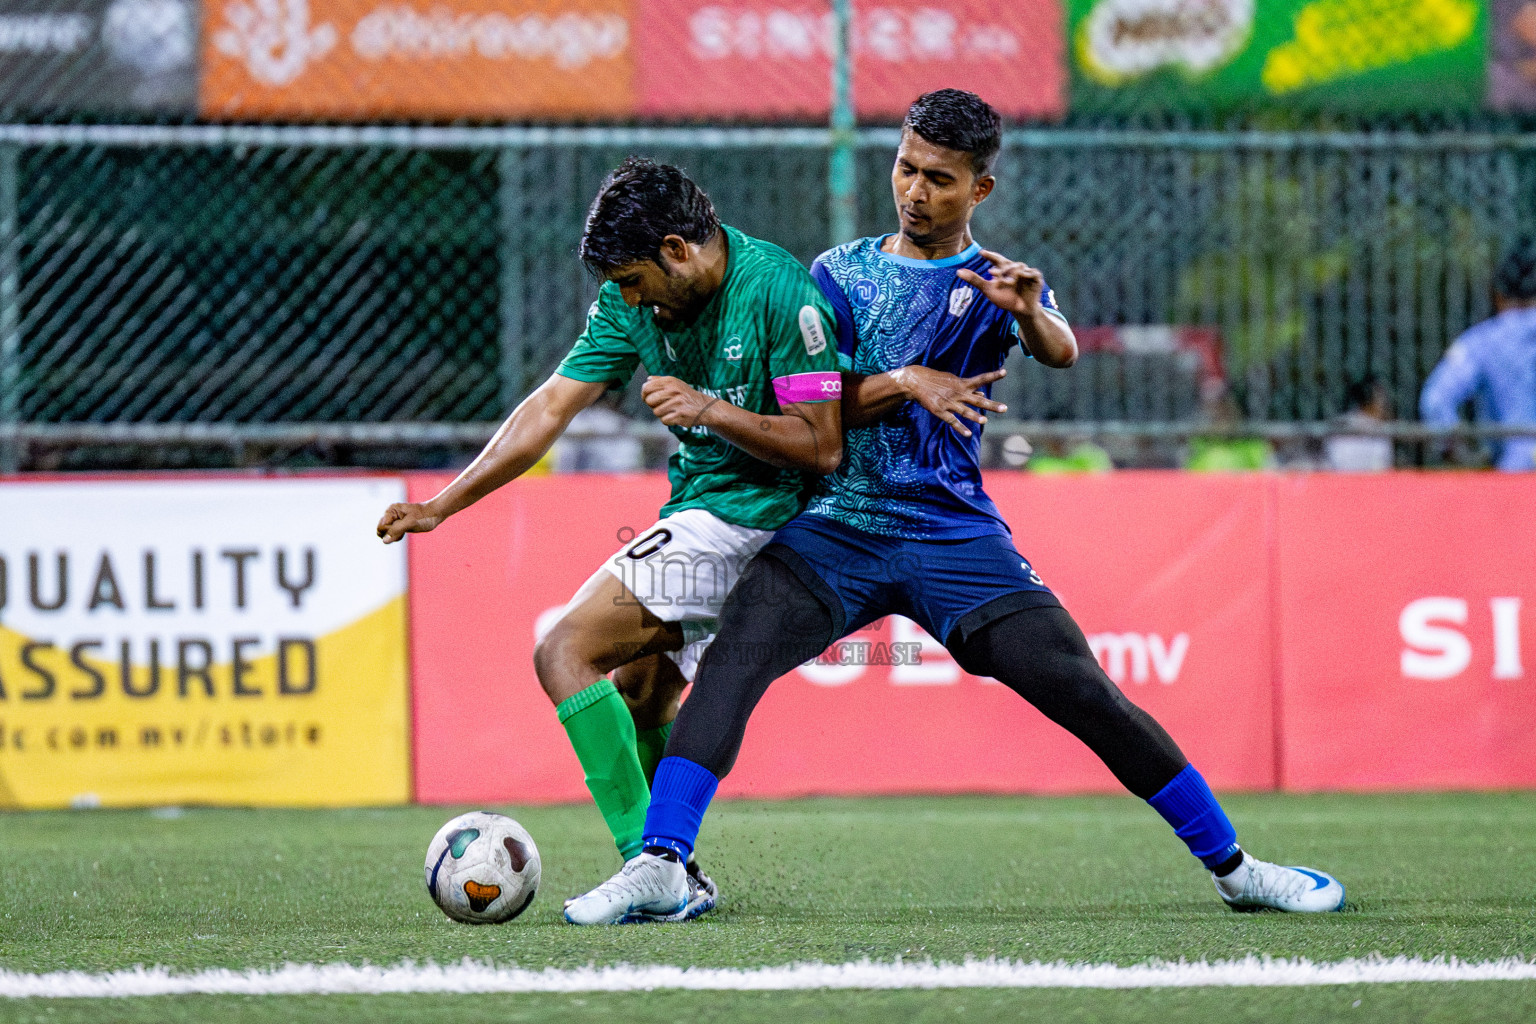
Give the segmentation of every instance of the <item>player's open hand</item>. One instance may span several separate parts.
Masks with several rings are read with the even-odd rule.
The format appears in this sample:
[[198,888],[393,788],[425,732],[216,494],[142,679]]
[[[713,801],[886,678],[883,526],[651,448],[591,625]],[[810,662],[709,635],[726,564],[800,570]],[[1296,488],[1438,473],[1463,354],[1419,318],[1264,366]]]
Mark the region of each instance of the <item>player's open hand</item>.
[[705,410],[717,400],[705,395],[678,378],[663,376],[648,377],[642,387],[641,396],[656,417],[666,426],[688,428],[698,426]]
[[429,513],[425,504],[417,503],[397,503],[390,505],[379,522],[376,531],[385,544],[395,543],[407,533],[429,532],[439,525],[444,517]]
[[1016,316],[1032,316],[1039,308],[1045,282],[1042,272],[1021,262],[1012,261],[994,251],[982,250],[980,254],[992,264],[991,277],[985,278],[970,269],[961,269],[956,272],[958,277],[977,288],[991,303]]
[[891,377],[900,385],[907,396],[928,411],[950,425],[955,431],[968,438],[973,432],[962,422],[962,418],[981,424],[988,422],[984,412],[1007,412],[1006,405],[993,401],[982,392],[981,388],[1006,376],[1006,370],[1002,369],[964,378],[921,365],[911,365],[891,372]]

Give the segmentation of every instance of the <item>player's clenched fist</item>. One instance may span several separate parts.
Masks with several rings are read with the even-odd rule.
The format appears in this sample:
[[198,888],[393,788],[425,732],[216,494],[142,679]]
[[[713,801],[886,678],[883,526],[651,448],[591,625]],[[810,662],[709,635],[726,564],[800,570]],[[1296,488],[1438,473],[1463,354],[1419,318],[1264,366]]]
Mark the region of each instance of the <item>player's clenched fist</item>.
[[397,503],[389,506],[378,524],[376,532],[386,545],[400,540],[406,533],[429,532],[439,525],[444,517],[429,513],[425,504],[417,503]]
[[1045,282],[1042,272],[1021,262],[1012,261],[994,251],[982,250],[981,255],[993,264],[990,280],[971,270],[962,268],[956,271],[957,276],[974,286],[995,305],[1017,316],[1032,316],[1039,307]]
[[641,390],[642,397],[655,416],[666,426],[689,428],[700,425],[700,421],[706,409],[717,400],[705,395],[677,378],[662,376],[654,376],[647,379]]

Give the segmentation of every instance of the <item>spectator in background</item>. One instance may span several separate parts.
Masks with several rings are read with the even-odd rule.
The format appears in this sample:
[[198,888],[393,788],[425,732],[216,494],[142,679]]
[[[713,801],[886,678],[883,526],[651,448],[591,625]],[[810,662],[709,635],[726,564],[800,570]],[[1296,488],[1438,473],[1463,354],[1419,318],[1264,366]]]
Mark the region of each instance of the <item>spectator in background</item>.
[[[1028,457],[1026,468],[1029,473],[1050,475],[1109,472],[1114,469],[1113,460],[1104,448],[1088,439],[1077,439],[1070,441],[1058,438],[1051,438],[1042,442],[1042,448]],[[1005,447],[1005,460],[1008,454]]]
[[1223,429],[1223,434],[1190,437],[1184,464],[1184,469],[1201,472],[1255,471],[1276,468],[1277,464],[1273,445],[1265,438],[1233,436],[1227,431],[1236,429],[1243,419],[1236,401],[1230,390],[1223,387],[1218,391],[1214,390],[1202,401],[1202,414],[1212,426]]
[[[1472,398],[1477,421],[1501,424],[1532,424],[1536,428],[1536,307],[1536,239],[1522,237],[1504,257],[1497,270],[1494,283],[1495,316],[1465,331],[1448,349],[1425,384],[1419,400],[1422,421],[1439,426],[1456,426],[1460,421],[1460,407]],[[1508,437],[1495,445],[1496,467],[1503,471],[1529,471],[1536,468],[1536,437]]]
[[1391,400],[1386,388],[1372,375],[1351,384],[1346,394],[1346,411],[1338,424],[1339,431],[1324,440],[1324,465],[1331,470],[1341,472],[1382,472],[1392,468],[1394,460],[1393,442],[1390,437],[1360,429],[1390,421],[1392,414]]

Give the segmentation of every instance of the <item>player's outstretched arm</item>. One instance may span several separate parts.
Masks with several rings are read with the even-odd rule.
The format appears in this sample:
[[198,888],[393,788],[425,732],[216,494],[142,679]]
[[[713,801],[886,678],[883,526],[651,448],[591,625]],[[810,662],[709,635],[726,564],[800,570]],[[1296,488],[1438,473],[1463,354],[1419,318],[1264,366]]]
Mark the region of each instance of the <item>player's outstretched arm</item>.
[[474,461],[435,497],[424,503],[397,503],[388,507],[377,527],[377,534],[387,544],[400,540],[404,534],[430,531],[451,515],[463,509],[530,469],[549,449],[578,412],[594,403],[609,386],[604,382],[585,382],[555,374],[523,401],[504,422]]
[[642,396],[658,419],[670,427],[707,427],[716,435],[770,465],[820,474],[832,473],[842,461],[842,428],[840,404],[837,400],[794,403],[781,407],[781,415],[765,415],[745,410],[719,398],[707,396],[674,377],[650,377],[642,387]]
[[1041,364],[1054,368],[1065,368],[1074,365],[1078,354],[1076,339],[1065,320],[1046,310],[1041,301],[1045,286],[1044,275],[1038,270],[989,250],[982,250],[981,255],[992,263],[991,278],[985,278],[970,269],[957,269],[957,276],[978,289],[989,301],[1013,315],[1019,327],[1021,338],[1028,352]]
[[945,422],[963,436],[970,436],[971,431],[961,420],[967,419],[982,425],[987,422],[985,412],[1007,412],[1006,405],[993,401],[979,389],[1007,375],[1003,368],[964,379],[926,366],[912,365],[881,374],[866,376],[844,373],[842,412],[844,427],[851,428],[870,425],[884,418],[909,401],[915,401],[925,409]]

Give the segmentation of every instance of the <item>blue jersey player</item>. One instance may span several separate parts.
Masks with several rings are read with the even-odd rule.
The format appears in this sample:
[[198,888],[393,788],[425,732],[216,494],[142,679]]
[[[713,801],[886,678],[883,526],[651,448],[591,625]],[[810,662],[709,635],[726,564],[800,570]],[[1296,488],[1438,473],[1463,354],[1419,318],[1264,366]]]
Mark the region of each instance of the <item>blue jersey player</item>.
[[597,889],[567,904],[566,919],[581,924],[658,920],[674,914],[687,900],[686,863],[709,800],[735,760],[751,712],[771,682],[848,634],[885,615],[904,614],[942,641],[966,671],[1001,681],[1088,745],[1130,791],[1149,802],[1212,873],[1218,893],[1234,910],[1333,911],[1344,905],[1343,885],[1324,872],[1269,864],[1246,853],[1204,779],[1157,722],[1129,701],[1103,672],[1076,623],[1012,543],[1009,529],[981,485],[978,432],[987,411],[1002,411],[986,392],[1014,344],[1047,366],[1068,367],[1076,360],[1076,341],[1040,271],[980,248],[970,235],[970,214],[995,186],[990,170],[1000,147],[1001,118],[971,93],[945,89],[919,97],[908,112],[892,176],[900,231],[843,245],[819,257],[811,273],[833,307],[844,372],[844,461],[803,513],[780,529],[752,562],[722,607],[719,631],[674,726],[653,785],[644,838],[646,852]]

